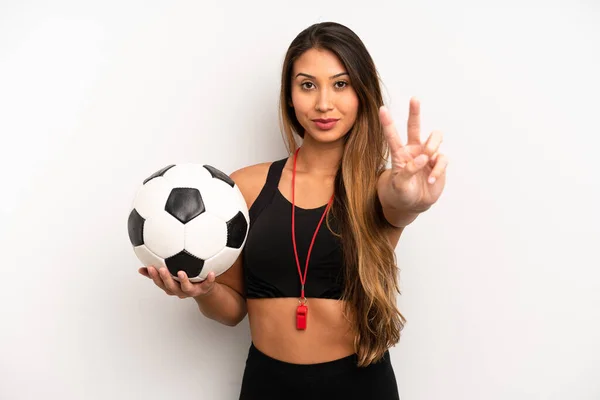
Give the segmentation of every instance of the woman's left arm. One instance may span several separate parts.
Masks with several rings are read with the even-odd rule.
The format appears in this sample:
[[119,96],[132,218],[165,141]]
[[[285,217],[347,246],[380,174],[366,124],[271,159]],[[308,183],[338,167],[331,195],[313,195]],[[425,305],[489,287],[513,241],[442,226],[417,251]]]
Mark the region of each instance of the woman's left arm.
[[440,197],[445,185],[448,160],[446,156],[440,152],[440,146],[442,142],[442,133],[438,131],[433,131],[425,142],[421,143],[420,132],[420,102],[415,98],[411,98],[410,102],[407,128],[408,132],[407,144],[403,144],[388,110],[382,106],[379,111],[379,115],[390,150],[392,168],[386,170],[380,175],[377,186],[378,196],[382,206],[384,214],[388,222],[400,231],[413,222],[421,213],[429,209]]

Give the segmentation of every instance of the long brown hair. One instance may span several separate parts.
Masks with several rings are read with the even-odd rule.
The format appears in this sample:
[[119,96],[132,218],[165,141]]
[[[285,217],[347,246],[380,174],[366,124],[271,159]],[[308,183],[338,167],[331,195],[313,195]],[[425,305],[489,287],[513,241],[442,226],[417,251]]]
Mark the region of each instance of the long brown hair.
[[383,103],[378,73],[371,57],[360,38],[349,28],[334,22],[323,22],[311,26],[304,30],[292,41],[284,59],[281,79],[280,108],[281,126],[290,156],[296,150],[297,146],[294,134],[304,138],[304,129],[297,119],[291,103],[291,75],[294,61],[311,48],[328,50],[337,55],[349,74],[351,83],[359,99],[359,106],[355,123],[345,137],[345,148],[335,179],[335,200],[328,216],[328,227],[331,214],[335,217],[342,243],[345,267],[345,287],[342,299],[346,301],[346,315],[350,320],[355,331],[354,344],[359,366],[366,366],[381,359],[387,349],[397,343],[406,320],[397,308],[396,295],[400,293],[395,253],[384,232],[390,227],[384,216],[376,191],[377,180],[385,169],[389,151],[379,117],[379,108]]

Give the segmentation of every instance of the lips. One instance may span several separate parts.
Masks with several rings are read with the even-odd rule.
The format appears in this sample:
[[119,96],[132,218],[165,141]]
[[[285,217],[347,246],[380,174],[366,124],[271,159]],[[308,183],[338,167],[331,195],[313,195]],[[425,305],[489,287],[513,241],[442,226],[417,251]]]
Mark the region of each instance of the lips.
[[333,118],[329,118],[327,119],[315,119],[312,121],[317,122],[324,123],[324,124],[337,121],[338,119]]
[[336,124],[338,120],[339,119],[329,118],[327,119],[317,119],[313,120],[313,121],[317,127],[321,130],[329,130],[333,128]]

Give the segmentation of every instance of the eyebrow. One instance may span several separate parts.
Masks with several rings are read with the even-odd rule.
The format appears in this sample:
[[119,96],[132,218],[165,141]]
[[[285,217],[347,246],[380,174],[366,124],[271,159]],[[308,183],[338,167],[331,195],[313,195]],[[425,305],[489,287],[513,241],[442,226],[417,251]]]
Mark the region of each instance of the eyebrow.
[[[295,78],[296,78],[300,76],[304,76],[313,79],[317,79],[313,76],[305,73],[298,73]],[[344,75],[350,75],[346,72],[341,72],[343,73],[339,73],[330,77],[329,78],[329,79],[333,79]]]

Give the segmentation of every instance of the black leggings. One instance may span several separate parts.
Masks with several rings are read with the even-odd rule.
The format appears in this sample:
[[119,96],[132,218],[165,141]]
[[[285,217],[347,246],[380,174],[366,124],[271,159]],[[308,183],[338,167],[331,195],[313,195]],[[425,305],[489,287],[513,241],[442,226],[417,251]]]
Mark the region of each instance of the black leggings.
[[281,361],[268,356],[251,344],[241,386],[240,400],[324,400],[337,399],[352,400],[356,399],[399,400],[398,387],[388,351],[381,362],[365,367],[356,367],[357,356],[353,355],[333,361],[315,364],[294,364]]

